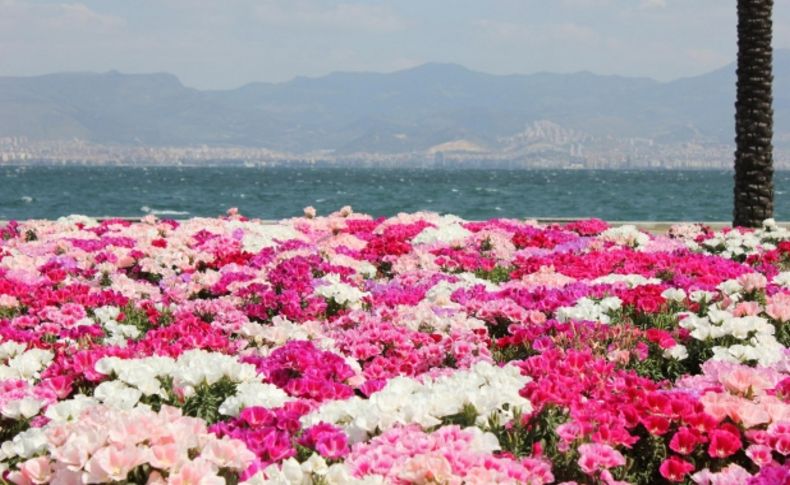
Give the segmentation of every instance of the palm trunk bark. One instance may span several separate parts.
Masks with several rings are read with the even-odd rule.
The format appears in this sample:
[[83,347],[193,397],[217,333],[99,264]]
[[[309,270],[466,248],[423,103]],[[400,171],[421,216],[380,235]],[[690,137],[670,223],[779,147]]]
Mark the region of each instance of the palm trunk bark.
[[736,113],[735,117],[736,135],[734,202],[733,226],[758,227],[765,219],[773,217],[773,167],[772,154],[773,120],[772,97],[772,20],[773,0],[738,0],[738,41]]

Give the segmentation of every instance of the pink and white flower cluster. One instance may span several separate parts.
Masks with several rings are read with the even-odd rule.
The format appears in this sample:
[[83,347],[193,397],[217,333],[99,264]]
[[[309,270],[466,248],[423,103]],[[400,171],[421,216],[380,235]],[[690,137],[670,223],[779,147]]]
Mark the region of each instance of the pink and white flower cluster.
[[700,225],[680,225],[660,236],[591,219],[561,225],[506,219],[473,222],[424,212],[377,219],[345,208],[324,218],[307,209],[304,217],[265,224],[230,211],[226,217],[171,221],[148,217],[138,222],[71,217],[53,221],[22,221],[0,226],[0,476],[14,484],[134,483],[371,484],[605,483],[609,484],[670,482],[771,484],[790,482],[790,331],[790,232],[769,221],[759,230],[729,229],[717,232]]

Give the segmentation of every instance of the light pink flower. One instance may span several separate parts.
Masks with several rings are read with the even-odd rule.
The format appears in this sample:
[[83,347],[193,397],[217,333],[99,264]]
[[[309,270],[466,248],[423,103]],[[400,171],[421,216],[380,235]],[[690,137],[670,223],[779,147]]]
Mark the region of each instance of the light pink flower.
[[134,446],[122,446],[110,445],[96,451],[85,466],[85,473],[83,478],[86,483],[103,483],[113,481],[120,481],[125,480],[130,471],[145,461],[145,454],[142,450]]
[[185,464],[175,473],[170,476],[168,481],[169,485],[225,485],[225,480],[216,474],[216,469],[207,461],[199,459]]

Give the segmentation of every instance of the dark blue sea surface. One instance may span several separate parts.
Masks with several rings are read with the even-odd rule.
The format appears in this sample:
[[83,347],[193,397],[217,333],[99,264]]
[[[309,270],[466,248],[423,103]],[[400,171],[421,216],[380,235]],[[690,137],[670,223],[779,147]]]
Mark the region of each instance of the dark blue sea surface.
[[[151,213],[164,218],[184,218],[192,216],[217,216],[234,206],[250,217],[273,219],[301,215],[303,207],[313,205],[322,215],[349,204],[357,211],[380,216],[423,210],[451,213],[470,219],[501,217],[596,217],[611,220],[731,220],[733,173],[722,171],[641,171],[414,169],[255,167],[170,167],[0,166],[0,219],[55,218],[70,214],[84,214],[94,216],[140,216]],[[776,172],[775,177],[776,219],[790,220],[790,172]]]

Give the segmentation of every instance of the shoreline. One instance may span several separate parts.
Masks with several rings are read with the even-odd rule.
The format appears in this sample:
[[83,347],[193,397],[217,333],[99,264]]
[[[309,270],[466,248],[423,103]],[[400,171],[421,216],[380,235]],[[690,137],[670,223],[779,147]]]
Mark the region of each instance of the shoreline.
[[[641,230],[653,233],[660,233],[667,232],[673,225],[684,224],[701,224],[717,231],[727,227],[732,227],[731,222],[723,221],[702,221],[686,220],[664,221],[629,220],[605,220],[611,227],[634,226]],[[524,217],[519,220],[536,220],[540,225],[559,224],[564,224],[576,221],[591,219],[588,217],[540,217],[536,218]],[[134,216],[85,216],[100,221],[111,219],[119,219],[134,222],[140,222],[144,217]],[[278,220],[274,219],[260,219],[261,223],[269,225],[275,225],[288,218]],[[196,216],[187,218],[176,218],[158,217],[158,219],[166,219],[178,221],[184,221],[196,218],[212,218]],[[776,221],[776,226],[790,230],[790,221]],[[7,224],[12,220],[0,219],[0,226]],[[18,219],[18,223],[25,220],[57,220],[55,219]],[[472,219],[466,222],[477,222]]]

